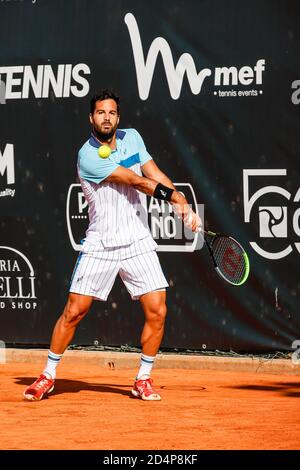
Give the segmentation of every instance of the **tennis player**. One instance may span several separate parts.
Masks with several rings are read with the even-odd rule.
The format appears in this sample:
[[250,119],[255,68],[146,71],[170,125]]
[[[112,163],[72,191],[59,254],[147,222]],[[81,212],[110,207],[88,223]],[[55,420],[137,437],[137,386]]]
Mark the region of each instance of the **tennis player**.
[[[161,396],[153,387],[151,373],[155,358],[163,337],[166,312],[166,289],[168,283],[162,271],[156,251],[157,245],[151,236],[147,222],[147,211],[145,205],[146,194],[170,203],[192,231],[198,230],[201,224],[200,218],[191,210],[185,197],[177,191],[171,181],[158,167],[146,149],[142,137],[135,129],[119,129],[120,111],[118,96],[109,90],[103,90],[91,99],[89,117],[92,128],[91,136],[78,152],[78,173],[83,191],[89,206],[89,224],[84,242],[73,272],[68,299],[65,307],[54,328],[45,369],[35,382],[24,390],[24,398],[28,400],[40,400],[53,390],[56,376],[56,369],[75,332],[77,326],[89,310],[94,299],[106,301],[117,275],[119,274],[133,300],[140,300],[144,312],[145,320],[141,336],[142,350],[140,364],[131,393],[136,397],[146,400],[160,400]],[[104,144],[110,146],[111,154],[106,158],[101,158],[98,153],[99,147]]]

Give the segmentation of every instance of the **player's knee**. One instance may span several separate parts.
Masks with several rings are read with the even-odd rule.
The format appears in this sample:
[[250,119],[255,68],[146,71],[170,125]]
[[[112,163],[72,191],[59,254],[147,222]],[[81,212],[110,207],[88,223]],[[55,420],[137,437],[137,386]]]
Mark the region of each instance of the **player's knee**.
[[65,310],[64,311],[64,322],[66,326],[73,326],[79,323],[87,313],[88,311],[88,307],[85,303],[79,302],[71,302],[69,301],[66,306]]
[[165,303],[163,303],[152,307],[150,315],[151,320],[158,325],[161,326],[164,324],[167,312],[167,308]]
[[160,319],[160,320],[164,322],[167,312],[167,308],[166,304],[162,304],[159,308],[158,311],[158,315]]

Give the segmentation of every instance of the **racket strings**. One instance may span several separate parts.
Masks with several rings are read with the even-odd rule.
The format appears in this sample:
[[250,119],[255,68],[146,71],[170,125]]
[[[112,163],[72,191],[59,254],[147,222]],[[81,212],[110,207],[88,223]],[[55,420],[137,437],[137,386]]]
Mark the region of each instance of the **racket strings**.
[[243,251],[239,245],[232,239],[228,237],[217,237],[213,243],[213,248],[214,256],[216,263],[218,267],[222,272],[224,276],[228,278],[231,282],[235,283],[239,283],[244,278],[246,270],[245,259],[244,261]]

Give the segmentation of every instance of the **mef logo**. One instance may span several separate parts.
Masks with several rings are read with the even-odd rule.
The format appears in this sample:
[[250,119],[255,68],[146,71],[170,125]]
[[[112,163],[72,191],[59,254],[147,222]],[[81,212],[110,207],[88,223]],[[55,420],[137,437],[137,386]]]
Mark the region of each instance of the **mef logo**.
[[0,175],[4,176],[6,172],[6,184],[14,184],[15,182],[14,158],[14,146],[11,144],[6,144],[6,145],[2,154],[1,149],[0,150]]
[[[136,19],[132,13],[126,13],[124,20],[127,26],[131,42],[136,73],[138,88],[140,99],[144,100],[148,99],[157,60],[160,54],[162,60],[168,85],[172,99],[176,100],[180,98],[181,91],[185,76],[189,84],[191,91],[194,95],[200,94],[204,83],[210,76],[214,86],[238,86],[242,87],[262,85],[263,81],[263,73],[265,70],[265,59],[258,59],[255,65],[245,65],[240,68],[232,65],[227,67],[204,68],[199,71],[191,54],[185,52],[180,56],[176,65],[175,65],[172,52],[169,44],[165,38],[160,37],[156,37],[151,44],[147,53],[144,51],[139,29]],[[242,90],[225,92],[219,90],[219,96],[258,96],[257,90]],[[262,95],[262,90],[258,91]],[[218,94],[215,90],[214,95]]]
[[[171,205],[164,201],[158,200],[151,197],[147,197],[147,203],[148,223],[150,231],[158,246],[157,251],[173,252],[171,251],[191,252],[202,248],[203,244],[203,237],[198,233],[195,234],[185,227],[181,219],[175,214]],[[85,237],[85,232],[88,226],[88,206],[81,188],[81,184],[72,184],[69,189],[67,197],[66,208],[66,218],[68,231],[71,244],[74,250],[81,251],[81,240]],[[198,213],[203,221],[204,210],[202,205],[197,204],[196,198],[192,186],[188,183],[174,183],[176,189],[184,194],[193,210]]]

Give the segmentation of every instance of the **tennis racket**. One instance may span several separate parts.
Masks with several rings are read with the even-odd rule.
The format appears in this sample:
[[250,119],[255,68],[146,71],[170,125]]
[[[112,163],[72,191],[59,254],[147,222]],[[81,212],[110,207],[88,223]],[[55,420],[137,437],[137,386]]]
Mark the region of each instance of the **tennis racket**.
[[202,232],[205,242],[205,244],[211,256],[215,268],[217,272],[224,280],[233,285],[239,286],[245,283],[249,275],[250,267],[249,259],[247,254],[239,242],[230,236],[205,230]]

